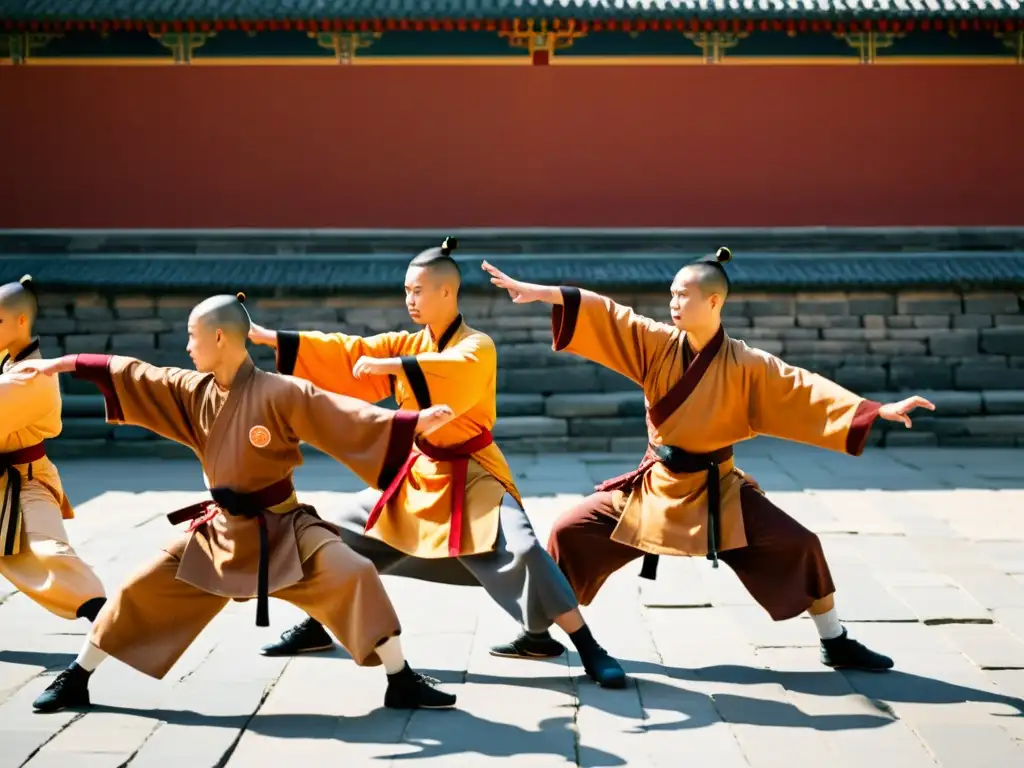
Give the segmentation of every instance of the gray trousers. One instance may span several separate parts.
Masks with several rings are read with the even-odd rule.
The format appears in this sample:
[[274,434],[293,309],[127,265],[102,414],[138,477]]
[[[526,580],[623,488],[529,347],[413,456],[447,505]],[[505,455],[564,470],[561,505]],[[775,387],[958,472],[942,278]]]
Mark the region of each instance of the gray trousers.
[[555,618],[578,607],[578,602],[567,579],[539,541],[526,514],[508,494],[504,497],[500,511],[500,523],[495,548],[491,552],[454,558],[430,559],[412,557],[379,540],[366,536],[364,532],[369,515],[381,493],[373,489],[367,489],[339,508],[318,508],[321,517],[341,527],[343,541],[356,552],[372,561],[379,573],[453,585],[482,586],[500,607],[528,631],[537,632],[548,630]]

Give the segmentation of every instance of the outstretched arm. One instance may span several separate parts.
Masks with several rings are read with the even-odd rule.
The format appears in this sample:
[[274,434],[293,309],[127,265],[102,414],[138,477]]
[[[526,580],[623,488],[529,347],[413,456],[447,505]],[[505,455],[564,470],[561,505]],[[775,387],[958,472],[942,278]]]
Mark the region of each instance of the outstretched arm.
[[656,361],[662,358],[665,352],[679,343],[680,333],[672,327],[635,313],[632,309],[596,293],[573,287],[544,286],[516,281],[488,263],[483,261],[483,269],[490,274],[492,283],[508,291],[514,303],[527,303],[538,301],[552,304],[553,350],[571,352],[626,376],[641,386],[645,385]]
[[386,488],[411,452],[416,434],[426,434],[442,426],[454,417],[450,408],[440,406],[420,411],[398,411],[382,408],[351,397],[330,393],[308,382],[291,379],[280,390],[278,405],[292,431],[297,438],[314,446],[346,466],[369,485],[378,488]]
[[911,425],[909,413],[918,407],[933,411],[936,407],[923,397],[914,396],[895,403],[883,404],[860,397],[821,375],[790,365],[769,353],[751,349],[746,364],[751,396],[750,425],[753,432],[859,456],[866,446],[869,433],[876,418],[902,422],[908,429]]
[[198,441],[195,425],[199,390],[206,377],[198,372],[175,368],[162,368],[130,357],[107,355],[80,354],[45,360],[26,360],[16,366],[13,371],[30,376],[69,373],[80,379],[93,383],[103,395],[108,423],[141,426],[175,442],[197,449]]
[[353,397],[375,404],[391,395],[390,383],[386,377],[359,377],[353,371],[358,360],[363,357],[387,358],[398,354],[406,332],[395,332],[366,337],[337,333],[324,333],[312,331],[275,331],[253,324],[250,334],[250,341],[277,349],[276,364],[278,372],[304,379],[328,391]]

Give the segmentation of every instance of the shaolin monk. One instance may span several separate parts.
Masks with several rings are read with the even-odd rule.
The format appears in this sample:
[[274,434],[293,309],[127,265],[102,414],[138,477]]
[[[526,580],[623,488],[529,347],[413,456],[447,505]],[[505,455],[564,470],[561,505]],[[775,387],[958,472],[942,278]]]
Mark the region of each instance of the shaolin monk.
[[11,368],[21,361],[41,359],[40,346],[33,329],[39,307],[29,275],[20,281],[0,286],[0,497],[0,574],[28,597],[60,618],[94,620],[105,601],[104,587],[91,568],[81,560],[69,543],[63,520],[73,518],[73,510],[63,490],[58,471],[46,455],[45,442],[61,434],[61,397],[57,380],[12,373]]
[[90,704],[88,680],[99,663],[109,655],[154,678],[162,678],[208,623],[232,600],[257,599],[257,625],[269,626],[267,596],[289,601],[325,623],[339,638],[358,665],[383,665],[388,676],[384,706],[403,709],[452,707],[456,697],[435,688],[436,681],[410,670],[399,643],[400,624],[373,564],[343,545],[336,528],[320,520],[313,509],[296,501],[292,472],[301,463],[300,440],[320,448],[372,485],[389,485],[417,434],[443,425],[453,414],[443,407],[398,413],[326,392],[305,381],[257,370],[245,349],[251,322],[240,296],[214,296],[195,307],[188,321],[188,350],[197,370],[161,368],[128,357],[81,354],[56,359],[23,361],[16,369],[18,375],[71,373],[96,385],[104,396],[108,422],[141,426],[192,449],[200,460],[212,499],[169,515],[172,522],[190,521],[189,533],[175,540],[124,584],[100,613],[78,658],[35,700],[34,707],[44,713]]
[[658,555],[705,556],[717,566],[719,559],[731,566],[754,599],[778,622],[809,612],[821,637],[821,661],[829,667],[880,670],[892,668],[892,659],[872,651],[850,637],[838,618],[834,600],[835,587],[818,537],[771,503],[753,480],[733,465],[733,445],[761,434],[772,436],[858,456],[864,449],[871,426],[877,417],[911,426],[908,414],[919,406],[934,411],[933,404],[919,396],[884,405],[857,396],[821,376],[793,366],[724,334],[720,314],[731,287],[723,265],[732,255],[723,247],[716,256],[681,268],[671,285],[671,325],[648,319],[606,297],[579,288],[546,286],[518,282],[484,261],[493,284],[508,291],[514,303],[546,302],[552,305],[553,349],[571,352],[630,378],[644,389],[650,449],[636,470],[598,486],[598,491],[557,519],[547,548],[569,580],[582,605],[590,604],[610,574],[644,555],[642,577],[654,578]]
[[[517,642],[492,650],[498,656],[552,658],[564,653],[564,647],[546,632],[553,622],[566,631],[578,651],[586,673],[601,686],[618,688],[626,684],[623,669],[595,640],[581,615],[570,584],[536,538],[507,462],[490,434],[496,418],[497,351],[491,338],[465,323],[459,310],[460,269],[451,255],[457,241],[448,237],[440,248],[426,250],[411,261],[405,279],[406,303],[411,319],[423,329],[415,333],[392,332],[366,337],[335,333],[269,331],[255,325],[252,340],[276,347],[278,371],[305,379],[325,389],[377,403],[393,394],[401,409],[427,408],[436,403],[450,406],[457,417],[402,456],[403,466],[381,493],[368,488],[335,518],[345,542],[374,563],[382,573],[452,584],[481,586],[523,629],[529,644]],[[266,655],[287,655],[330,648],[333,641],[314,617],[286,631],[279,642],[262,649]]]

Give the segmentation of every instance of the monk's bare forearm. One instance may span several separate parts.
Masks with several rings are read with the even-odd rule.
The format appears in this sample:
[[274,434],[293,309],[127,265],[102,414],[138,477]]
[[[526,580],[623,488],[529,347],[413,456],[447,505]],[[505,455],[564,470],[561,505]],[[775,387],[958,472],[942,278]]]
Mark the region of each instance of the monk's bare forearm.
[[275,349],[278,347],[278,334],[277,330],[261,329],[251,334],[251,339],[255,344],[268,346]]
[[75,372],[78,358],[78,354],[71,354],[57,358],[55,362],[56,366],[56,373],[71,373]]
[[535,291],[539,301],[553,305],[563,305],[563,298],[561,290],[558,286],[553,286],[535,285],[530,288]]

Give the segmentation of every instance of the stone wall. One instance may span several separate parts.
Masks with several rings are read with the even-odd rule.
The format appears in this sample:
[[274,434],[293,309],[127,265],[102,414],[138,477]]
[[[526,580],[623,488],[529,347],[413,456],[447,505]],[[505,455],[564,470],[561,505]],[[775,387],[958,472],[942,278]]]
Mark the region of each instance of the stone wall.
[[[940,409],[934,418],[917,418],[914,432],[878,430],[875,441],[890,444],[1024,445],[1024,296],[1008,292],[905,292],[891,293],[734,293],[727,306],[726,327],[730,334],[796,364],[819,372],[862,394],[933,390]],[[499,347],[499,423],[496,432],[507,450],[643,450],[643,397],[628,379],[570,355],[552,353],[549,314],[543,306],[513,306],[504,295],[467,295],[462,306],[469,323],[491,335]],[[200,296],[154,297],[113,293],[44,295],[39,330],[47,353],[108,352],[136,356],[159,364],[189,366],[185,352],[187,315]],[[312,329],[367,334],[411,326],[399,296],[343,296],[327,299],[251,299],[249,308],[256,322],[272,327]],[[135,442],[144,436],[102,424],[102,406],[90,386],[64,378],[67,395],[65,439],[96,447],[111,439]],[[649,316],[667,320],[667,296],[649,293],[614,296]],[[256,347],[254,357],[262,367],[273,368],[272,352]]]

